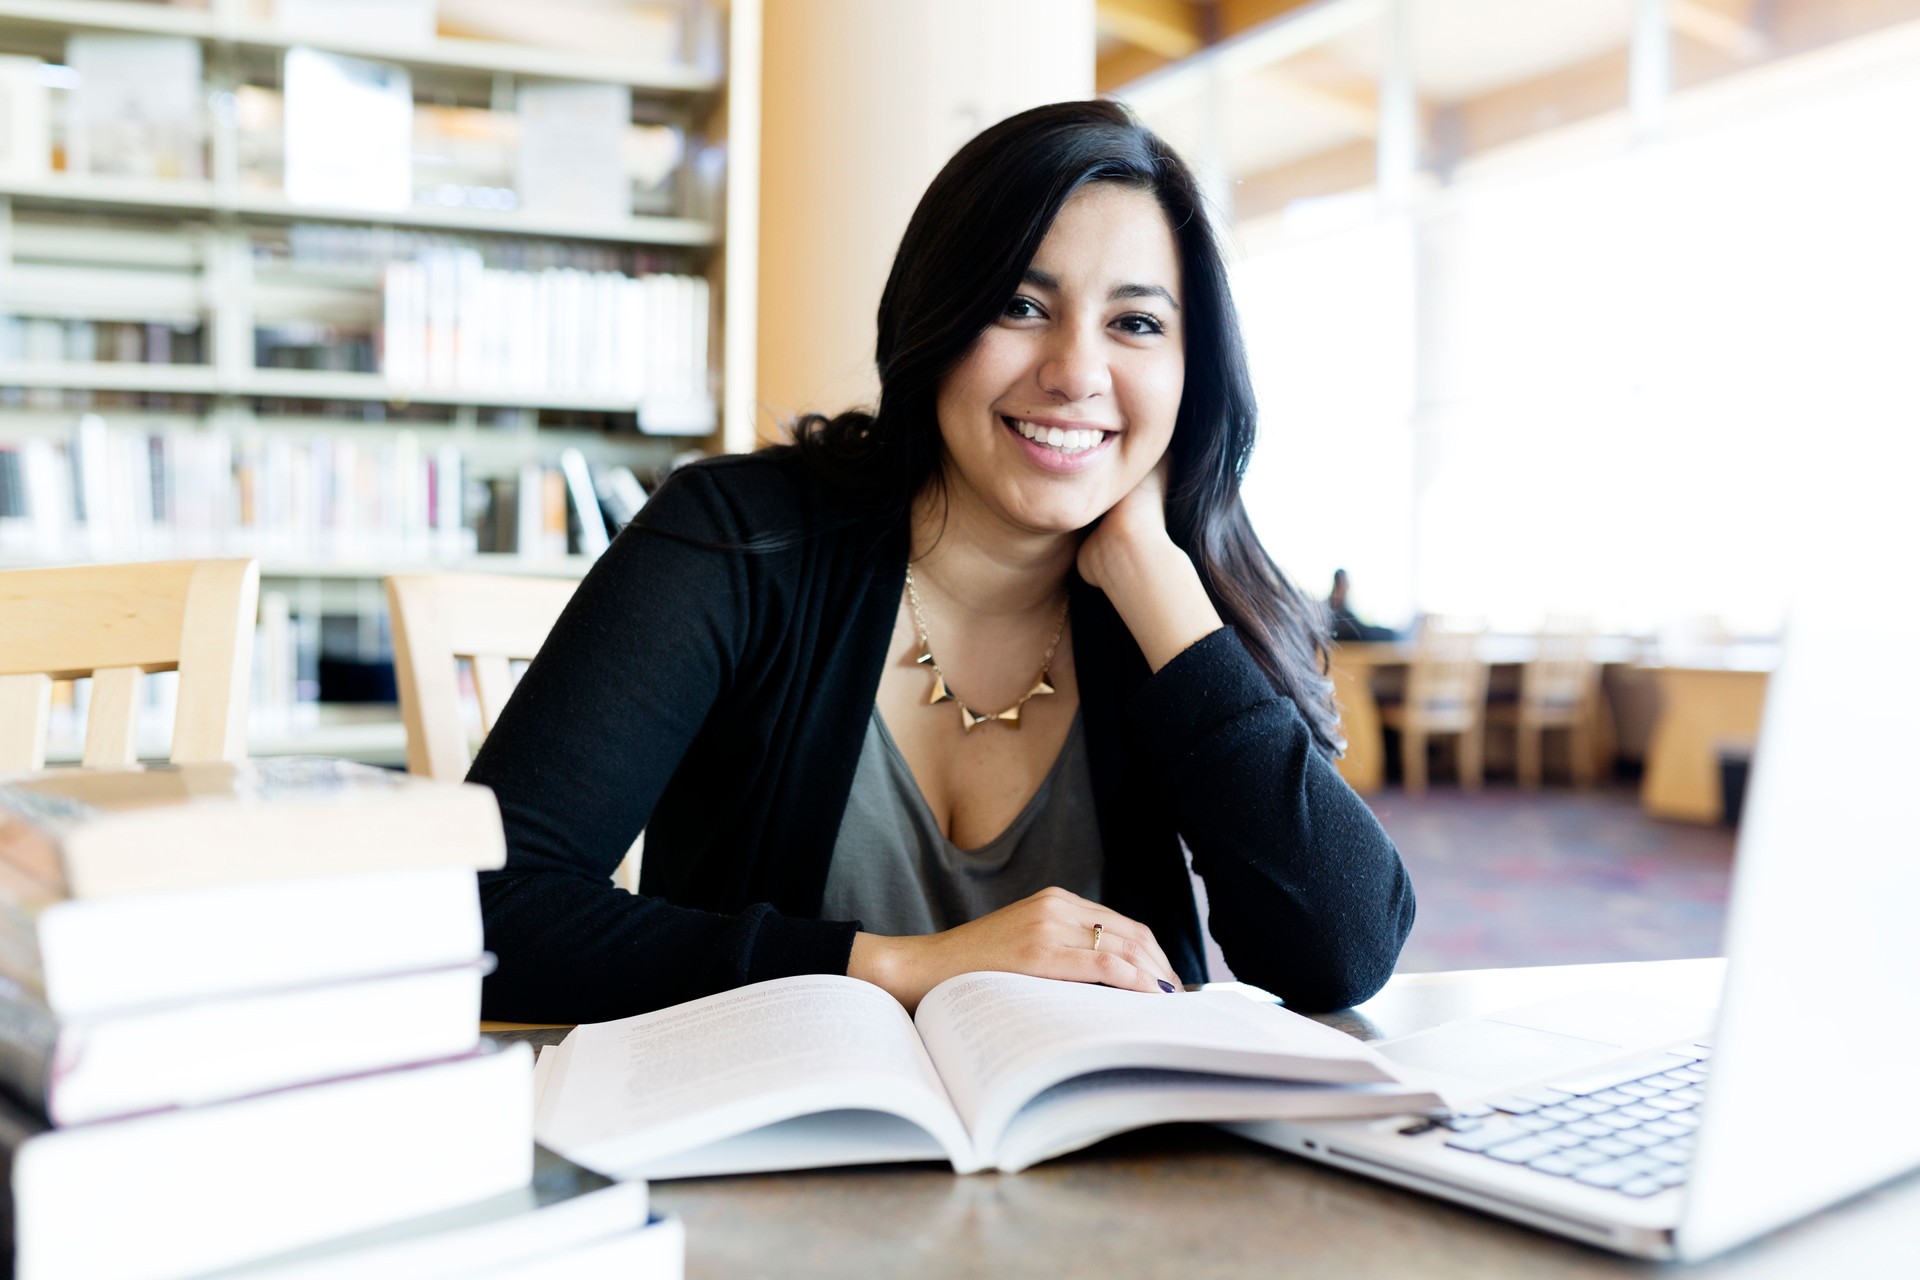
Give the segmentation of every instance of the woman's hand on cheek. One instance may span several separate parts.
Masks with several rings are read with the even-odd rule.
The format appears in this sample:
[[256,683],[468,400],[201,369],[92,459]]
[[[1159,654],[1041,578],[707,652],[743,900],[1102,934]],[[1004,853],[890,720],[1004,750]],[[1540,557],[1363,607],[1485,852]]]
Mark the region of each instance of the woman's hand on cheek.
[[1224,625],[1189,556],[1168,535],[1164,505],[1171,465],[1164,456],[1152,471],[1096,524],[1079,549],[1077,567],[1082,579],[1106,593],[1155,673],[1195,642]]
[[[998,971],[1099,984],[1143,992],[1177,990],[1181,981],[1147,927],[1060,888],[1049,888],[974,921],[937,934],[907,938],[858,933],[847,972],[887,989],[911,1012],[930,989],[945,979],[967,972]],[[1101,927],[1099,951],[1093,950],[1095,924]]]
[[1176,549],[1168,536],[1165,513],[1165,498],[1170,472],[1170,462],[1164,457],[1096,523],[1079,549],[1077,567],[1083,580],[1106,591],[1129,564],[1147,556]]

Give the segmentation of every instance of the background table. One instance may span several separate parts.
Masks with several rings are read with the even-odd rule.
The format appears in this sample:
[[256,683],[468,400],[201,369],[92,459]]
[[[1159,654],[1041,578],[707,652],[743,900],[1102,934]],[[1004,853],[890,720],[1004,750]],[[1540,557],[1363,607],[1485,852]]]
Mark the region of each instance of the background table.
[[1403,665],[1411,660],[1416,647],[1412,641],[1348,642],[1335,645],[1330,652],[1329,673],[1347,742],[1346,753],[1337,763],[1341,776],[1362,795],[1376,791],[1385,784],[1386,770],[1383,726],[1371,682],[1375,667]]
[[1707,823],[1720,823],[1725,813],[1720,760],[1723,747],[1734,746],[1749,752],[1759,733],[1770,664],[1766,667],[1755,665],[1671,665],[1652,668],[1659,683],[1660,705],[1648,747],[1641,789],[1641,806],[1651,817]]
[[[920,1165],[655,1183],[653,1203],[688,1223],[688,1280],[725,1277],[1043,1277],[1048,1280],[1273,1276],[1294,1280],[1414,1277],[1424,1280],[1678,1275],[1749,1280],[1796,1280],[1823,1275],[1863,1278],[1920,1276],[1920,1177],[1912,1176],[1706,1264],[1683,1269],[1635,1262],[1291,1157],[1202,1126],[1171,1126],[1126,1136],[1015,1175],[956,1176],[940,1167]],[[1404,1034],[1448,1020],[1565,993],[1604,987],[1708,1003],[1717,991],[1721,961],[1691,960],[1398,976],[1367,1005],[1323,1019],[1366,1038]],[[515,1033],[549,1043],[561,1032]]]

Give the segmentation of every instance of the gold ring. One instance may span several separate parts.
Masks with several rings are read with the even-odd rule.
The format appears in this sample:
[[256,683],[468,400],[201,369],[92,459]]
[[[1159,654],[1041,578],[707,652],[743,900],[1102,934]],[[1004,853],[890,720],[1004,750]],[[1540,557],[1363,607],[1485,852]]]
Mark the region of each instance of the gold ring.
[[1096,952],[1099,951],[1103,938],[1104,928],[1099,923],[1091,926],[1093,937],[1092,950]]

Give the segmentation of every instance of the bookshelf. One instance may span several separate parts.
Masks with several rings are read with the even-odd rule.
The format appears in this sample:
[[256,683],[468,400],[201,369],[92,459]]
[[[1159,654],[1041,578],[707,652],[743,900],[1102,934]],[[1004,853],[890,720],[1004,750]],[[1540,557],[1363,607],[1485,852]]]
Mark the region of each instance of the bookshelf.
[[[384,646],[383,575],[441,569],[579,577],[590,567],[582,519],[620,519],[620,474],[647,485],[682,456],[752,445],[755,175],[732,170],[757,163],[759,0],[633,0],[634,43],[549,48],[525,33],[445,34],[486,18],[475,0],[389,0],[393,13],[432,13],[440,35],[367,23],[337,31],[314,0],[0,0],[0,120],[38,122],[0,132],[0,569],[89,560],[254,554],[282,617],[277,632],[263,607],[261,642],[294,646],[270,665],[309,674],[267,695],[267,716],[290,728],[255,747],[280,751],[320,725],[352,727],[314,738],[364,758],[397,759],[391,708],[314,708],[313,647],[345,629],[369,658]],[[403,150],[400,197],[362,172],[317,190],[310,175],[339,158],[311,141],[315,91],[295,87],[294,59],[313,60],[404,97],[405,137],[366,151]],[[82,100],[114,58],[159,56],[146,96],[160,104],[127,164],[127,138],[88,124],[108,110]],[[585,100],[618,104],[585,128],[617,162],[614,178],[569,192],[565,169],[535,183],[525,152],[541,137],[566,152],[568,112]],[[190,116],[165,114],[166,59],[193,66]],[[560,479],[562,465],[583,467],[602,510],[589,512]],[[337,113],[369,112],[373,97],[347,95]],[[540,123],[541,104],[559,102],[559,125]],[[19,139],[42,128],[39,159]]]
[[366,40],[327,31],[289,29],[261,15],[259,7],[229,0],[215,0],[204,6],[137,0],[0,0],[0,25],[57,38],[74,31],[183,36],[257,51],[278,52],[297,46],[423,68],[623,84],[655,96],[709,97],[719,89],[725,77],[719,72],[681,63],[636,63],[633,59],[510,43],[441,37],[409,41]]
[[[56,209],[117,209],[133,212],[162,212],[233,216],[262,221],[303,222],[344,220],[339,208],[298,204],[276,193],[261,191],[221,191],[214,183],[202,180],[149,181],[63,176],[42,179],[0,178],[0,196],[20,206]],[[681,217],[641,216],[607,219],[425,207],[380,212],[379,225],[663,247],[710,248],[716,243],[715,226],[708,220]]]

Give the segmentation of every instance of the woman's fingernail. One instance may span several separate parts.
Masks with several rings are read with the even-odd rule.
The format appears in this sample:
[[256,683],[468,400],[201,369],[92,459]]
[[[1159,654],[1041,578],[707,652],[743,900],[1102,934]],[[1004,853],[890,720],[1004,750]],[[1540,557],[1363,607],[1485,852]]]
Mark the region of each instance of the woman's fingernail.
[[1157,980],[1159,985],[1163,992],[1170,993],[1176,992],[1174,985],[1164,980]]

